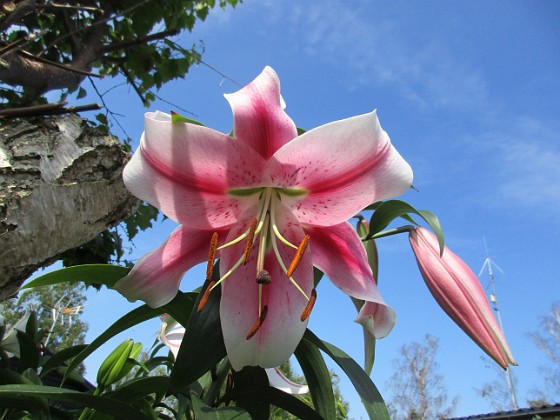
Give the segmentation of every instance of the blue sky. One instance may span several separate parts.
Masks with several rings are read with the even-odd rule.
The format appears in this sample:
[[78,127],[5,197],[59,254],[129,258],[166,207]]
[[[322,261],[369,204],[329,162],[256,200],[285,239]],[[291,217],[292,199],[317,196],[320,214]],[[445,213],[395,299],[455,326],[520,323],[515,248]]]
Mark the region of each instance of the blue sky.
[[[378,109],[379,120],[401,154],[412,165],[417,189],[402,197],[416,207],[432,210],[441,218],[448,246],[465,260],[477,275],[486,257],[483,238],[487,240],[489,256],[505,271],[496,273],[496,285],[506,336],[520,367],[513,369],[518,380],[518,397],[522,407],[540,381],[539,367],[547,362],[527,336],[559,297],[560,159],[560,3],[553,1],[452,2],[448,1],[403,2],[316,0],[257,1],[247,0],[235,10],[216,10],[190,34],[183,34],[178,38],[185,47],[204,40],[203,60],[243,86],[252,80],[268,64],[278,72],[288,113],[298,125],[307,129],[332,121]],[[484,367],[483,352],[454,325],[433,300],[420,276],[405,235],[380,240],[380,288],[386,301],[398,312],[399,320],[391,335],[378,342],[376,363],[372,377],[384,396],[390,397],[388,382],[399,347],[429,333],[441,338],[437,360],[450,396],[461,396],[455,415],[470,415],[493,410],[474,390],[485,382],[497,379],[494,372]],[[233,117],[223,94],[237,90],[239,86],[202,64],[192,70],[186,79],[168,84],[158,95],[188,110],[208,126],[229,133]],[[347,297],[324,280],[319,289],[319,298],[309,325],[320,337],[337,345],[361,363],[363,356],[361,326],[352,322],[356,311]],[[91,293],[84,317],[90,324],[89,340],[104,330],[116,316],[132,308],[114,292]],[[115,113],[123,114],[120,122],[134,140],[141,136],[144,111],[131,88],[121,87],[105,97]],[[137,258],[165,239],[174,226],[166,222],[135,240],[132,257]],[[341,373],[341,391],[350,404],[350,418],[367,418],[351,385]],[[157,327],[154,321],[129,332],[150,346]],[[182,282],[185,290],[200,285],[196,271]],[[169,111],[170,105],[157,101],[151,108]],[[101,354],[92,356],[90,372],[94,371]],[[488,275],[481,275],[482,284],[487,287]]]

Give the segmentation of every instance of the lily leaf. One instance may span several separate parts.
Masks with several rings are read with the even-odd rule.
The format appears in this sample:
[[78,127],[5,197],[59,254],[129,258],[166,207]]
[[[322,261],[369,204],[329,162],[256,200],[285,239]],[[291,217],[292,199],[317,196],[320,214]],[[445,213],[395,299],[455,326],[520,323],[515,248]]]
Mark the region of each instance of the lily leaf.
[[[220,319],[219,308],[221,296],[221,286],[216,287],[209,295],[207,300],[202,309],[198,312],[198,306],[210,283],[207,281],[203,286],[187,323],[176,317],[174,313],[168,312],[186,328],[171,376],[170,389],[174,392],[195,381],[206,372],[217,365],[226,355],[226,351],[223,339]],[[218,262],[213,269],[213,280],[217,282],[219,274]]]
[[300,365],[308,385],[314,406],[319,414],[326,420],[336,420],[336,404],[332,384],[332,379],[323,357],[317,347],[313,345],[308,341],[302,340],[296,349],[294,354]]
[[389,412],[380,393],[370,378],[360,366],[347,354],[335,346],[327,342],[321,340],[313,333],[308,328],[304,335],[304,339],[317,347],[331,357],[343,370],[349,378],[358,393],[369,416],[373,419],[384,420],[390,420]]
[[42,397],[60,401],[73,402],[99,411],[113,416],[116,418],[133,418],[136,420],[153,420],[141,411],[123,402],[102,396],[98,396],[71,390],[63,388],[38,385],[16,384],[10,385],[0,385],[0,401],[3,407],[7,407],[6,402],[23,397]]
[[[421,217],[431,228],[437,237],[442,255],[444,248],[444,234],[439,220],[435,214],[427,210],[418,210],[406,202],[399,200],[388,200],[377,206],[370,220],[370,228],[369,233],[365,239],[371,239],[376,234],[380,232],[385,228],[397,217],[407,217],[408,214],[415,214]],[[411,218],[406,219],[416,224]]]
[[31,281],[22,287],[22,289],[38,287],[52,285],[62,283],[71,283],[80,281],[89,285],[97,285],[101,284],[111,288],[119,280],[128,274],[130,267],[126,267],[109,264],[86,264],[65,268],[47,273]]
[[195,418],[199,418],[209,420],[228,420],[232,419],[241,420],[251,420],[252,418],[248,412],[239,407],[234,406],[230,407],[213,408],[205,404],[195,393],[191,393],[191,397]]

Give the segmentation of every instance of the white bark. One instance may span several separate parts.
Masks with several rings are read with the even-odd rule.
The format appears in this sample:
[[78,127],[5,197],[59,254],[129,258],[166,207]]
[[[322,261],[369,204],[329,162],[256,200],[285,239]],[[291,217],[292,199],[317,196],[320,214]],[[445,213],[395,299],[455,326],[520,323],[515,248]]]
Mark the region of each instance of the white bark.
[[53,262],[58,254],[89,241],[105,229],[116,224],[128,215],[137,202],[127,191],[122,181],[122,170],[129,157],[119,140],[87,126],[87,122],[75,114],[42,121],[36,124],[21,122],[0,127],[0,301],[14,294],[23,281],[37,269]]

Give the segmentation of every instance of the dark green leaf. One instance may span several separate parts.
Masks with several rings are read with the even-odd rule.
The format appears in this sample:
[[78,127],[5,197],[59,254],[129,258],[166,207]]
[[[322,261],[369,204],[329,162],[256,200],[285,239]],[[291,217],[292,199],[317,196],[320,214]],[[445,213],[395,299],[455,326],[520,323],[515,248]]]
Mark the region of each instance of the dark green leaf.
[[304,339],[316,346],[334,360],[343,370],[349,378],[357,391],[370,418],[382,420],[385,419],[390,420],[389,413],[381,395],[376,387],[364,370],[347,354],[335,346],[327,342],[321,340],[309,330],[305,331]]
[[440,251],[442,254],[444,247],[444,235],[439,220],[435,214],[427,210],[418,210],[406,202],[399,200],[391,200],[381,203],[375,210],[370,220],[370,230],[366,239],[370,239],[376,234],[380,232],[388,226],[395,218],[405,216],[408,214],[416,214],[426,221],[437,236],[440,247]]
[[229,407],[213,408],[205,404],[195,393],[191,393],[191,397],[195,418],[209,420],[228,420],[232,419],[241,420],[250,420],[252,419],[251,415],[241,408],[236,406]]
[[[183,325],[186,329],[171,377],[171,389],[175,391],[195,381],[206,372],[217,365],[226,355],[225,345],[224,345],[220,320],[219,307],[221,296],[221,287],[217,286],[210,294],[206,303],[201,311],[193,310],[186,324],[172,312],[167,312]],[[205,282],[194,307],[197,308],[201,298],[210,282]],[[213,279],[217,282],[219,275],[219,265],[216,264],[213,271]]]
[[24,289],[52,285],[60,283],[72,282],[76,282],[80,281],[86,284],[102,284],[112,288],[116,282],[128,274],[130,267],[126,267],[108,264],[88,264],[65,268],[47,273],[33,280],[22,287]]
[[87,96],[87,92],[84,88],[80,87],[78,91],[77,98],[78,99],[79,99],[83,98]]
[[132,380],[119,387],[116,391],[110,392],[105,394],[106,396],[114,399],[118,399],[122,401],[133,402],[138,400],[150,394],[154,393],[158,395],[158,400],[162,398],[165,394],[169,384],[169,377],[165,376],[154,376],[150,377],[145,377]]
[[60,401],[66,401],[76,403],[86,407],[93,408],[104,413],[109,414],[118,419],[152,420],[151,417],[123,402],[109,398],[56,387],[32,385],[21,385],[4,385],[0,386],[0,402],[4,402],[4,398],[9,399],[29,396],[34,397],[44,397]]
[[72,358],[76,356],[88,346],[84,344],[70,347],[62,350],[56,353],[49,358],[43,365],[41,370],[40,377],[44,377],[47,373],[56,368],[63,365],[65,361]]
[[233,390],[237,393],[236,404],[246,410],[254,419],[265,419],[270,417],[270,403],[263,399],[247,398],[243,397],[245,393],[256,392],[265,389],[269,387],[268,377],[264,369],[260,367],[250,366],[246,366],[240,372],[232,371],[234,387]]
[[28,368],[37,369],[39,361],[39,354],[37,346],[33,338],[27,333],[21,331],[17,331],[17,337],[19,345],[20,354],[20,358],[19,362],[18,371],[21,372]]
[[330,373],[318,348],[306,340],[302,340],[294,353],[301,367],[309,388],[315,409],[325,420],[336,420],[336,406],[332,383],[332,379]]

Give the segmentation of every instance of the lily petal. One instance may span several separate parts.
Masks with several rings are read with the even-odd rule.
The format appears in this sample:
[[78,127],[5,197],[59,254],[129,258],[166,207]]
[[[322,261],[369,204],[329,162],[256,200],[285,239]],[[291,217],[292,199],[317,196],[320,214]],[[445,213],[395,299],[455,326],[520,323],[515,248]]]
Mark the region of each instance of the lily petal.
[[423,277],[430,291],[440,306],[460,328],[490,356],[504,368],[509,364],[516,365],[504,336],[493,314],[484,291],[477,277],[467,265],[446,246],[442,257],[439,253],[439,244],[437,238],[429,230],[422,228],[417,228],[410,231],[409,239]]
[[[252,253],[247,264],[238,268],[229,278],[224,281],[220,311],[222,327],[226,349],[233,368],[239,370],[248,365],[253,366],[258,365],[265,368],[276,367],[288,360],[293,353],[305,331],[308,320],[301,321],[300,317],[307,305],[307,300],[288,279],[278,263],[273,251],[269,250],[266,255],[264,267],[271,275],[271,283],[262,287],[262,303],[268,307],[266,318],[257,333],[250,339],[245,338],[259,317],[258,306],[258,286],[256,282],[256,264],[257,252]],[[303,230],[292,215],[279,205],[277,212],[280,230],[286,239],[294,243],[299,243],[304,235]],[[313,286],[313,275],[311,253],[306,252],[292,277],[309,297]],[[223,250],[219,269],[223,273],[233,266],[243,252],[244,243]],[[279,242],[278,247],[283,261],[288,265],[295,255],[295,250]],[[240,229],[236,225],[231,231],[227,241],[240,235],[250,225],[248,220]],[[255,252],[259,245],[260,239],[254,244]]]
[[289,379],[283,375],[281,371],[277,368],[270,368],[265,370],[269,381],[269,385],[280,390],[289,394],[296,395],[301,395],[309,393],[309,387],[306,385],[301,385],[294,382]]
[[233,197],[227,194],[231,189],[248,188],[262,185],[262,174],[265,163],[261,156],[250,148],[226,135],[205,127],[187,123],[174,123],[161,119],[161,114],[146,113],[145,121],[146,129],[139,148],[125,168],[123,178],[128,189],[136,196],[159,208],[169,217],[181,224],[194,228],[203,229],[218,228],[235,223],[240,214],[255,201],[254,197]]
[[305,196],[287,197],[283,202],[292,209],[300,223],[322,226],[338,224],[352,217],[368,205],[379,200],[400,195],[408,190],[412,182],[412,169],[392,145],[386,132],[382,130],[375,111],[373,112],[324,125],[304,133],[278,150],[268,164],[265,176],[275,186],[283,188],[298,188],[308,191]]
[[160,307],[171,301],[177,293],[182,278],[186,271],[195,265],[207,260],[209,246],[213,231],[195,230],[180,225],[162,245],[142,257],[134,266],[127,276],[121,279],[113,287],[131,301],[142,300],[152,307]]
[[248,145],[260,154],[264,159],[268,159],[282,146],[297,136],[297,130],[293,121],[283,110],[285,106],[280,95],[280,82],[274,70],[267,66],[255,80],[237,92],[225,95],[232,109],[234,117],[234,135],[236,139]]
[[313,264],[325,273],[328,278],[340,289],[349,296],[366,301],[362,307],[355,321],[367,328],[370,333],[377,338],[385,337],[392,329],[396,321],[396,312],[385,303],[372,276],[371,268],[368,263],[366,252],[358,235],[354,229],[347,221],[340,224],[326,228],[316,227],[307,227],[306,232],[311,236],[310,245],[312,246]]

